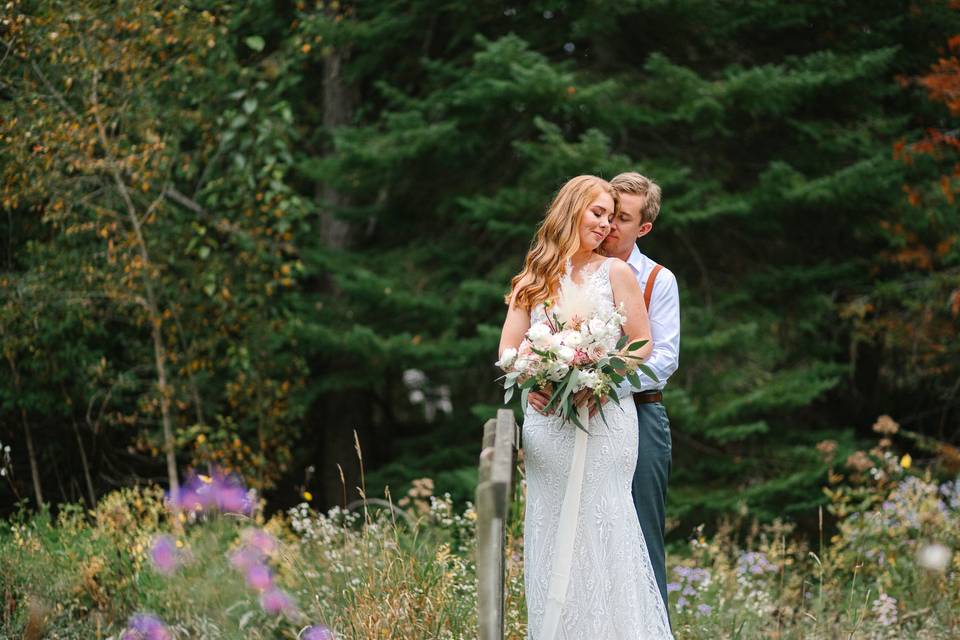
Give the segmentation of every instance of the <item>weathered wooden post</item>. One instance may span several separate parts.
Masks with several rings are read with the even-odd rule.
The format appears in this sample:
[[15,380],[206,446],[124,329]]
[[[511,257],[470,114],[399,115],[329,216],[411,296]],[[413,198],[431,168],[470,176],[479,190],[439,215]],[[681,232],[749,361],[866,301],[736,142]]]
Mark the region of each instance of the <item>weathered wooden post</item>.
[[482,450],[480,455],[479,478],[476,501],[477,517],[477,552],[479,640],[502,640],[504,636],[505,578],[505,529],[512,493],[512,484],[516,450],[518,446],[517,427],[513,412],[506,409],[499,409],[495,420],[491,419],[484,426]]

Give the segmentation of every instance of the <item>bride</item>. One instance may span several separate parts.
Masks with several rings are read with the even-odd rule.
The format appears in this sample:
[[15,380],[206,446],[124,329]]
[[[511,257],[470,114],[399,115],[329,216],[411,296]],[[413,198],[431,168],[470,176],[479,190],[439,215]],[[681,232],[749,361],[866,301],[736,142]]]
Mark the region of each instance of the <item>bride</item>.
[[[529,640],[672,640],[665,605],[660,594],[631,496],[631,486],[638,453],[638,422],[634,402],[604,405],[601,417],[588,388],[577,395],[577,405],[589,407],[588,436],[579,435],[585,445],[575,444],[577,427],[559,417],[538,412],[531,404],[526,407],[522,433],[527,487],[524,529],[524,571]],[[593,176],[578,176],[568,181],[556,195],[534,237],[522,271],[513,278],[498,352],[518,347],[532,323],[546,322],[545,303],[552,304],[561,292],[561,283],[582,290],[600,308],[612,309],[623,302],[626,319],[622,330],[630,339],[648,341],[636,354],[645,359],[652,349],[650,327],[639,285],[627,263],[597,253],[619,208],[618,196],[608,182]],[[571,470],[582,468],[582,482]]]

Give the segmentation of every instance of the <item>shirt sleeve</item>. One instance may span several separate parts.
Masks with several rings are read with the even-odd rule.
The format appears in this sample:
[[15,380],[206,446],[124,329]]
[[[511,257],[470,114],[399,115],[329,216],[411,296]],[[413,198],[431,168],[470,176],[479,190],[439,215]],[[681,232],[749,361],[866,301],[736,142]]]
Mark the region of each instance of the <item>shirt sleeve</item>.
[[[672,272],[664,267],[658,275],[651,298],[650,322],[653,345],[652,353],[644,364],[652,370],[659,380],[655,381],[638,371],[644,389],[662,389],[671,375],[676,371],[679,365],[680,325],[680,316],[679,293],[676,278]],[[617,387],[617,394],[620,399],[640,390],[635,388],[626,380]]]

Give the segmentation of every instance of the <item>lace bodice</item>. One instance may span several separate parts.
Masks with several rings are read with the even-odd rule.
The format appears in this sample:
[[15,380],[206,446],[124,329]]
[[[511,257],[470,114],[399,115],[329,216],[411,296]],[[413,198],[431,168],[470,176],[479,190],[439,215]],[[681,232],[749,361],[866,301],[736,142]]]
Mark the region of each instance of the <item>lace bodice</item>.
[[[569,259],[567,265],[567,270],[561,281],[560,287],[561,291],[572,288],[579,290],[580,295],[590,302],[590,305],[604,316],[609,315],[615,307],[614,295],[609,277],[609,270],[614,258],[606,258],[591,269],[582,271],[582,281],[578,283],[572,280]],[[548,321],[547,312],[543,302],[530,309],[530,324]],[[612,340],[614,344],[607,345],[612,349],[616,341]]]

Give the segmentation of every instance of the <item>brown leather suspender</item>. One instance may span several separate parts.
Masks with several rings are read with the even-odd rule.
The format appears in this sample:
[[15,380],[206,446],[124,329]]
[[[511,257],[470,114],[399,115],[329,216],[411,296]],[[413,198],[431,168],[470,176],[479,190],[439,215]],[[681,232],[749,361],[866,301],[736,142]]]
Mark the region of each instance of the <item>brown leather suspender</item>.
[[653,268],[648,278],[644,293],[644,299],[645,305],[648,311],[649,312],[654,284],[659,271],[663,268],[661,264],[656,264]]

